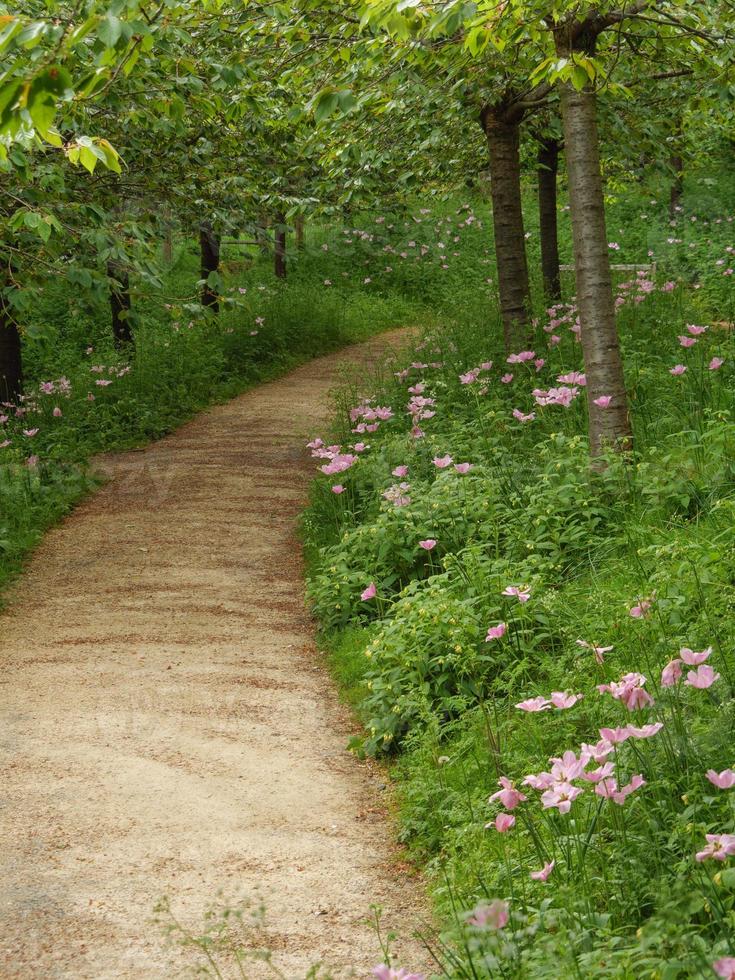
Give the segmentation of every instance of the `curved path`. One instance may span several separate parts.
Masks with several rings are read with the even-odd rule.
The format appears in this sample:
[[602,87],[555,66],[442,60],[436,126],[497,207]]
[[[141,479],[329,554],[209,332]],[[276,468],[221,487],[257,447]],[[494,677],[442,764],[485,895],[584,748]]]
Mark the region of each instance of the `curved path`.
[[[302,565],[294,527],[314,465],[302,448],[306,438],[320,431],[328,412],[328,389],[345,363],[369,364],[401,336],[398,332],[321,359],[210,411],[145,450],[109,457],[102,464],[113,479],[44,539],[0,620],[0,693],[3,772],[0,794],[0,975],[4,978],[175,978],[203,961],[195,951],[167,943],[152,914],[156,901],[167,895],[179,920],[200,935],[205,911],[216,901],[263,900],[267,926],[256,942],[273,949],[273,961],[288,979],[302,978],[317,960],[329,964],[336,976],[365,976],[380,958],[374,933],[366,923],[371,903],[383,904],[385,925],[409,932],[419,923],[420,889],[399,866],[391,842],[379,771],[355,761],[345,750],[348,724],[313,642],[313,630],[303,604]],[[248,964],[246,977],[272,976],[265,963]],[[422,953],[409,941],[403,953],[416,966]],[[223,957],[224,976],[235,976]]]

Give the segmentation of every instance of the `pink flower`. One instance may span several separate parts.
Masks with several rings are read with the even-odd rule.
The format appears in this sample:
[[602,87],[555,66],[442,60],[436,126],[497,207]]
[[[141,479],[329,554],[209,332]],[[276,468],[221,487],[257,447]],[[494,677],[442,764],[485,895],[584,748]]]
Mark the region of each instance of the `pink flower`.
[[697,338],[683,335],[679,335],[678,338],[680,345],[685,348],[689,348],[693,346],[697,343]]
[[617,804],[622,806],[627,796],[645,784],[645,780],[641,774],[633,776],[628,784],[624,787],[618,788],[616,779],[612,778],[604,779],[595,786],[595,793],[601,797],[611,799]]
[[615,728],[599,728],[599,734],[603,740],[613,746],[622,743],[632,736],[629,726]]
[[502,788],[490,796],[487,803],[491,803],[497,800],[508,810],[513,810],[518,804],[527,800],[527,796],[515,788],[514,784],[509,778],[502,776],[497,782]]
[[538,696],[515,704],[515,707],[526,712],[537,712],[551,708],[551,702],[542,696]]
[[518,409],[514,409],[512,413],[515,419],[522,423],[533,421],[536,417],[535,413],[524,414]]
[[550,696],[551,705],[560,710],[571,708],[583,697],[583,694],[568,694],[565,692],[552,692]]
[[653,699],[644,688],[646,681],[645,676],[635,672],[626,674],[619,682],[614,682],[597,686],[599,693],[610,693],[613,698],[622,702],[631,711],[638,710],[654,703]]
[[461,463],[454,464],[454,468],[457,473],[461,475],[466,475],[473,467],[472,463],[466,462]]
[[579,757],[571,750],[566,750],[561,757],[553,757],[549,760],[552,764],[550,776],[555,783],[560,783],[569,782],[580,777],[588,761],[581,752]]
[[488,928],[496,930],[502,929],[506,926],[509,919],[509,907],[507,902],[499,899],[496,899],[488,905],[477,906],[467,920],[468,924],[480,928]]
[[426,551],[430,551],[436,546],[437,542],[435,539],[426,539],[418,542],[420,547]]
[[109,379],[98,379],[95,383],[97,386],[104,387],[111,385],[113,382]]
[[393,469],[392,473],[395,477],[402,478],[407,476],[410,468],[406,465],[401,465]]
[[695,857],[698,863],[711,858],[716,860],[723,861],[728,857],[735,854],[735,834],[706,834],[707,846],[701,851],[696,853]]
[[652,606],[652,600],[648,599],[643,599],[636,605],[629,610],[629,615],[633,618],[645,618]]
[[688,324],[686,327],[687,331],[693,336],[699,336],[705,333],[709,329],[705,326],[700,326],[692,324]]
[[[383,964],[373,968],[372,973],[373,977],[377,980],[425,980],[425,975],[416,973],[410,972],[405,968],[393,968],[387,965]],[[328,246],[322,246],[324,249]]]
[[504,833],[511,829],[515,825],[516,819],[512,814],[504,813],[499,813],[494,822],[495,829],[500,833]]
[[61,409],[59,406],[55,406],[52,413],[53,417],[57,418],[62,417],[63,414]]
[[488,642],[495,639],[499,639],[503,637],[507,631],[507,623],[501,622],[496,626],[488,628],[487,634],[484,642]]
[[433,464],[439,469],[444,469],[452,464],[452,459],[450,455],[446,454],[445,456],[441,457],[437,457],[432,460]]
[[581,776],[584,780],[594,783],[597,783],[611,776],[614,771],[614,764],[611,762],[606,762],[594,770],[583,772]]
[[345,487],[340,484],[331,486],[331,492],[337,495],[341,494],[345,491]]
[[735,786],[735,772],[731,769],[726,769],[719,773],[712,769],[706,772],[707,779],[715,786],[720,789],[729,789]]
[[544,865],[541,870],[530,872],[530,878],[537,881],[546,882],[555,867],[555,861],[552,861]]
[[586,375],[582,372],[578,372],[574,371],[557,377],[557,382],[564,385],[578,385],[583,387],[586,386]]
[[34,437],[39,431],[39,428],[34,428],[30,429],[23,429],[22,432],[25,437],[30,438]]
[[598,664],[604,664],[604,654],[610,651],[615,647],[611,646],[598,646],[589,643],[583,640],[578,639],[576,642],[579,646],[592,651],[594,655],[595,659]]
[[684,648],[680,649],[680,656],[682,661],[688,666],[695,667],[703,663],[708,659],[712,652],[712,646],[700,652],[695,652],[688,648]]
[[351,454],[344,454],[336,453],[330,462],[319,467],[322,473],[326,475],[334,475],[338,473],[343,472],[351,467],[358,461],[358,456]]
[[523,351],[517,354],[511,354],[505,361],[510,364],[522,363],[535,359],[535,351]]
[[29,468],[34,468],[38,465],[39,461],[39,456],[34,454],[26,458],[25,465]]
[[648,724],[638,727],[631,725],[626,726],[631,736],[638,739],[653,737],[663,728],[663,722],[657,722]]
[[510,384],[513,380],[513,373],[505,373],[500,379],[501,383],[506,384]]
[[710,361],[708,365],[708,370],[713,371],[718,370],[722,365],[724,363],[724,359],[717,357],[713,357]]
[[678,682],[682,674],[682,661],[676,657],[666,665],[662,671],[660,683],[662,687],[672,687]]
[[686,372],[687,368],[686,366],[681,364],[677,364],[671,369],[669,373],[675,376],[681,376]]
[[735,957],[724,957],[712,963],[712,968],[715,973],[724,980],[735,980]]
[[542,805],[544,809],[555,808],[561,813],[565,813],[569,812],[572,803],[584,790],[567,782],[554,783],[555,784],[544,792],[541,797]]
[[526,586],[516,587],[518,586],[508,586],[503,590],[502,595],[510,597],[516,597],[520,603],[526,603],[530,598],[530,588]]
[[684,683],[698,689],[707,689],[722,676],[715,672],[711,666],[705,664],[698,667],[696,671],[694,670],[688,672]]
[[377,590],[375,585],[372,581],[367,588],[362,592],[361,597],[361,601],[367,601],[377,596]]
[[544,367],[545,363],[545,359],[541,358],[537,358],[539,359],[534,360],[534,365],[537,373]]
[[606,395],[605,396],[601,396],[593,400],[593,404],[602,409],[606,409],[609,408],[612,400],[612,396]]

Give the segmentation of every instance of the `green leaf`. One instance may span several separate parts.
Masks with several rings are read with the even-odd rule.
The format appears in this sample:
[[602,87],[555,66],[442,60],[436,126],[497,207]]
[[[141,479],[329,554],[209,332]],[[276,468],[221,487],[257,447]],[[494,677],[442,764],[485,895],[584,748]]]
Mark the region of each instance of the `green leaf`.
[[120,19],[109,13],[101,19],[97,32],[97,36],[107,48],[114,48],[121,36],[123,24]]
[[317,100],[315,111],[315,119],[317,123],[320,123],[334,113],[339,103],[339,93],[333,91],[321,92]]

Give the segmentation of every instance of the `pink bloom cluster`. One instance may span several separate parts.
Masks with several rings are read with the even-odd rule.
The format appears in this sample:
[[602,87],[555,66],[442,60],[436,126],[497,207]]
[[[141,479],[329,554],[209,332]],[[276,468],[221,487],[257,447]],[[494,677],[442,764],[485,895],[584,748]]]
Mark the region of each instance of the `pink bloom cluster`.
[[679,652],[679,657],[672,660],[663,668],[660,682],[662,687],[672,687],[681,679],[684,665],[696,668],[688,672],[684,683],[692,687],[700,689],[707,689],[720,678],[720,674],[715,672],[712,667],[704,663],[712,654],[712,646],[702,651],[696,652],[688,648],[682,648]]
[[353,424],[357,423],[351,431],[356,434],[371,433],[377,431],[382,421],[386,421],[393,417],[393,413],[391,408],[386,406],[374,406],[370,405],[371,399],[364,399],[361,403],[350,410],[350,419]]
[[636,672],[632,672],[623,676],[620,681],[597,685],[598,692],[611,694],[613,698],[622,702],[629,711],[639,710],[653,704],[654,700],[644,687],[646,683],[646,676]]
[[390,503],[397,507],[407,506],[411,501],[408,491],[410,490],[410,484],[404,481],[398,484],[394,484],[382,493],[382,497]]
[[538,389],[534,389],[532,393],[537,404],[542,407],[553,405],[560,405],[564,407],[569,407],[574,399],[577,398],[580,392],[578,387],[561,386],[556,388],[551,388],[547,390]]

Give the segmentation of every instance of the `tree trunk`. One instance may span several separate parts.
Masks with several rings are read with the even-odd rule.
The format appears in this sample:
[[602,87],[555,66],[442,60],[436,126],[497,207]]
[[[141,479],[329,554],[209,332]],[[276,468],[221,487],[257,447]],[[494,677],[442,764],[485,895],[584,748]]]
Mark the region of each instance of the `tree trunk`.
[[538,159],[538,193],[540,224],[541,263],[544,289],[546,297],[553,300],[561,300],[560,265],[558,243],[557,202],[557,182],[559,151],[559,141],[550,137],[539,140]]
[[111,320],[114,343],[118,349],[123,349],[132,343],[133,339],[129,316],[131,308],[131,300],[129,288],[129,273],[123,264],[116,260],[110,259],[107,264],[107,273],[109,282],[110,296]]
[[211,273],[218,273],[220,257],[220,240],[209,221],[202,221],[200,226],[201,274],[201,278],[204,282],[202,289],[201,302],[204,307],[209,308],[215,315],[219,310],[219,303],[217,291],[207,282]]
[[[577,92],[569,82],[561,85],[561,102],[574,248],[577,302],[581,326],[581,337],[587,382],[586,389],[589,412],[589,434],[592,459],[598,458],[605,449],[623,450],[631,448],[631,430],[615,315],[607,239],[596,113],[596,95],[591,86]],[[594,402],[602,396],[611,396],[610,408],[601,408]]]
[[280,279],[285,279],[287,274],[286,265],[286,233],[287,229],[285,215],[283,212],[278,212],[275,217],[275,239],[274,266],[275,276]]
[[522,208],[520,174],[520,123],[523,113],[508,114],[504,107],[486,106],[481,113],[481,123],[487,138],[489,153],[491,190],[495,244],[501,310],[506,349],[521,348],[528,340],[531,305]]
[[679,151],[671,154],[670,165],[674,175],[670,190],[669,213],[671,221],[675,218],[681,206],[681,202],[683,194],[683,170],[684,168],[683,159]]
[[294,223],[295,227],[296,249],[299,251],[303,250],[305,245],[305,220],[303,214],[297,214]]
[[162,244],[162,259],[165,266],[170,267],[173,263],[174,252],[173,239],[173,227],[169,224],[166,228]]
[[23,390],[23,379],[21,338],[17,326],[8,314],[5,302],[0,296],[0,401],[17,404]]

